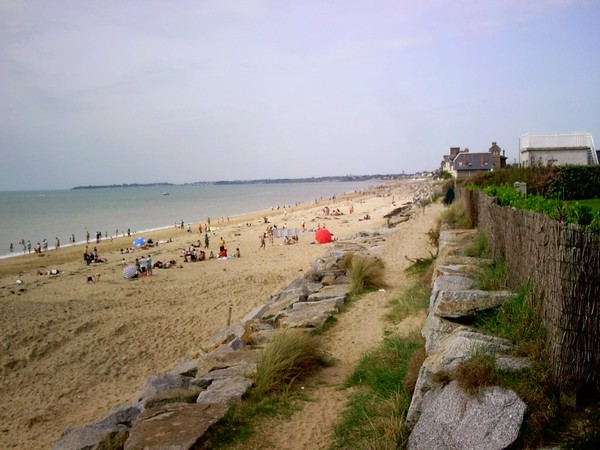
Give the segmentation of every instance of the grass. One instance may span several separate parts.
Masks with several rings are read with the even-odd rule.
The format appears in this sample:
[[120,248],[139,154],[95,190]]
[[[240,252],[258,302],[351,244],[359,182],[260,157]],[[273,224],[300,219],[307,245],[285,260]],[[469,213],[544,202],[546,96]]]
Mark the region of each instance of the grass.
[[448,208],[443,211],[438,220],[441,222],[446,223],[449,228],[454,229],[468,229],[472,228],[472,222],[467,210],[466,203],[462,200],[455,200]]
[[[365,355],[347,381],[346,386],[356,388],[334,429],[334,444],[331,448],[340,449],[356,448],[380,450],[406,448],[409,432],[405,424],[405,418],[412,399],[412,395],[420,368],[425,358],[424,340],[419,333],[413,333],[406,338],[398,335],[386,336],[381,346]],[[415,282],[399,296],[390,301],[390,312],[385,316],[389,321],[396,323],[427,308],[430,292],[428,288],[431,278],[431,267],[434,257],[413,262],[407,271],[415,277]]]
[[477,280],[479,289],[490,291],[499,290],[503,290],[507,288],[507,276],[505,264],[503,260],[497,260],[486,266],[484,271],[477,276]]
[[600,199],[596,198],[597,199],[588,199],[572,201],[568,201],[567,203],[572,204],[578,203],[578,204],[591,207],[593,211],[599,211],[600,209]]
[[481,258],[487,258],[489,255],[489,242],[487,236],[483,233],[479,232],[477,235],[473,243],[467,246],[462,250],[465,256]]
[[323,353],[320,338],[299,329],[283,329],[275,335],[272,341],[263,351],[259,359],[253,387],[249,391],[245,399],[232,405],[223,419],[216,424],[204,435],[202,445],[197,448],[207,449],[226,448],[240,444],[248,440],[255,432],[255,426],[267,417],[291,417],[292,413],[300,408],[301,400],[305,400],[300,390],[293,389],[297,384],[329,364]]
[[397,323],[410,315],[414,315],[428,307],[430,294],[430,290],[427,284],[416,283],[405,290],[405,292],[400,296],[395,297],[390,300],[389,309],[385,316],[386,319],[393,323]]
[[368,291],[385,287],[385,267],[383,261],[376,257],[365,256],[348,254],[345,258],[343,263],[346,268],[347,274],[351,281],[351,295],[359,295]]
[[309,375],[314,373],[320,368],[326,365],[324,354],[320,343],[319,338],[299,329],[284,329],[279,331],[272,341],[264,350],[259,358],[253,391],[254,395],[260,396],[271,393],[287,391],[296,382],[303,380]]
[[366,355],[361,361],[347,382],[347,386],[357,387],[334,430],[334,448],[343,449],[351,448],[372,449],[394,449],[404,446],[410,434],[404,425],[404,419],[412,398],[412,391],[407,391],[404,382],[409,372],[409,363],[416,351],[424,346],[421,337],[416,334],[408,338],[392,337],[385,339],[382,346]]
[[[526,284],[518,291],[516,296],[497,309],[480,315],[473,324],[482,331],[501,337],[509,339],[514,342],[513,355],[527,357],[533,365],[529,370],[510,373],[499,371],[487,356],[486,372],[480,377],[485,381],[479,384],[496,384],[516,392],[529,408],[522,433],[522,445],[535,447],[545,443],[560,441],[559,430],[563,429],[566,422],[567,410],[561,405],[558,386],[553,379],[546,332],[541,323],[540,316],[533,302],[534,291],[531,285]],[[473,373],[481,363],[476,360],[467,362],[463,370],[463,377],[478,378]]]

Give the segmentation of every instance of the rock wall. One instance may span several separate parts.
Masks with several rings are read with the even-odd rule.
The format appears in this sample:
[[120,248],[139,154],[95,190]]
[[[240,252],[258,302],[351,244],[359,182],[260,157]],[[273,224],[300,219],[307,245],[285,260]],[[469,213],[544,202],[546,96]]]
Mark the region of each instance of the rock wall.
[[437,381],[436,375],[449,372],[474,355],[481,353],[495,355],[497,367],[506,370],[518,371],[529,367],[528,361],[507,355],[512,345],[508,340],[483,334],[462,324],[479,311],[496,307],[510,299],[512,294],[506,291],[490,292],[477,289],[476,276],[489,261],[460,255],[462,248],[474,239],[477,230],[447,230],[441,232],[438,257],[435,262],[428,317],[422,331],[426,344],[426,358],[421,367],[410,407],[407,416],[407,424],[412,428],[408,448],[413,450],[446,449],[504,449],[514,443],[518,437],[527,405],[513,392],[497,387],[481,388],[478,396],[467,395],[454,381],[447,384]]

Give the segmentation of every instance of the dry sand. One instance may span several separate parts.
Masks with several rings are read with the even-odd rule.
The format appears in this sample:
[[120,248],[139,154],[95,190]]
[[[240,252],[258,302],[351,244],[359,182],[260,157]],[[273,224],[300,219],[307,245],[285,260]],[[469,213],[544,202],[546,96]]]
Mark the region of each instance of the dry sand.
[[[49,448],[65,428],[98,420],[117,405],[130,403],[148,375],[166,372],[180,358],[198,355],[211,336],[226,325],[230,306],[234,323],[309,268],[328,248],[314,243],[314,232],[302,234],[297,245],[282,245],[282,238],[259,251],[259,235],[266,229],[261,217],[266,215],[273,224],[299,229],[304,218],[309,229],[324,223],[339,239],[364,229],[382,227],[385,223],[383,216],[393,209],[392,198],[399,205],[411,199],[415,182],[405,182],[362,194],[352,199],[342,198],[317,205],[303,204],[287,210],[257,212],[231,221],[211,236],[210,249],[216,253],[220,236],[226,240],[229,253],[239,246],[242,258],[182,263],[181,251],[202,237],[195,231],[170,229],[149,234],[155,241],[174,239],[153,249],[121,255],[119,248],[129,245],[132,239],[123,238],[98,244],[100,256],[108,259],[108,263],[85,265],[82,246],[49,251],[44,257],[30,255],[0,261],[0,309],[2,320],[0,344],[0,448]],[[390,294],[402,285],[401,270],[408,264],[405,257],[426,256],[430,249],[425,234],[431,227],[436,214],[432,211],[399,225],[398,232],[389,237],[385,258],[390,271]],[[355,311],[364,313],[355,320],[366,325],[356,328],[356,339],[345,340],[333,354],[344,363],[332,372],[335,380],[347,372],[368,346],[381,339],[382,325],[369,326],[367,314],[379,317],[384,293],[375,293]],[[177,259],[181,268],[154,270],[154,276],[128,280],[122,278],[122,257],[128,261],[152,253],[153,261]],[[325,217],[321,210],[326,204],[332,209],[339,208],[345,215]],[[38,275],[38,270],[61,270],[58,276]],[[87,283],[87,277],[101,274],[98,283]],[[372,218],[368,221],[360,220],[368,213]],[[335,415],[336,406],[326,414]],[[350,203],[355,213],[349,214]]]

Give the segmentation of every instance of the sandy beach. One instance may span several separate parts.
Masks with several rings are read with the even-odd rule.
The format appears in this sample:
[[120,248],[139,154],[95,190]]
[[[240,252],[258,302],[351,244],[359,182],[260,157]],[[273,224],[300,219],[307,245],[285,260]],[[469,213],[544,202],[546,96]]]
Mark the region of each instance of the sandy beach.
[[[230,307],[234,323],[309,268],[315,259],[327,251],[327,245],[315,244],[313,232],[301,233],[297,244],[285,245],[280,237],[261,250],[259,236],[265,231],[264,216],[280,228],[286,223],[288,229],[301,228],[302,220],[310,230],[324,225],[339,238],[352,235],[363,229],[383,227],[385,223],[383,216],[398,206],[411,200],[416,183],[407,181],[382,188],[315,204],[303,204],[276,211],[260,211],[217,224],[221,228],[210,235],[210,251],[217,253],[219,238],[224,238],[230,255],[239,247],[242,257],[184,263],[182,251],[203,238],[198,232],[198,224],[191,224],[192,231],[172,228],[144,235],[156,241],[171,241],[152,248],[122,255],[120,249],[131,245],[132,238],[122,238],[97,244],[99,255],[108,262],[88,265],[83,261],[84,247],[79,246],[50,251],[44,256],[30,255],[0,260],[0,308],[2,319],[0,347],[0,448],[49,448],[67,427],[84,424],[100,419],[114,407],[131,401],[148,375],[167,371],[178,359],[199,355],[206,346],[210,336],[226,326]],[[403,232],[420,238],[402,240],[402,248],[394,248],[398,260],[427,254],[424,235],[429,229],[422,221],[412,220],[397,227]],[[176,260],[178,268],[154,269],[154,275],[127,281],[122,275],[124,257],[128,264],[150,253],[155,261]],[[323,206],[342,211],[343,215],[325,216]],[[53,269],[60,271],[60,275],[38,275]],[[88,276],[98,280],[93,283],[88,282]],[[371,220],[362,220],[369,213]]]

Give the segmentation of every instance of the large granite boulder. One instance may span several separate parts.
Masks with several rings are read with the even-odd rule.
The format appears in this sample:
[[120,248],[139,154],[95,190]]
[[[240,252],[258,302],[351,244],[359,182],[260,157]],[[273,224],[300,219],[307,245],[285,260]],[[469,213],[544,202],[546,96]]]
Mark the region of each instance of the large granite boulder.
[[438,449],[459,450],[476,449],[487,450],[504,449],[510,446],[518,437],[526,409],[524,402],[512,391],[496,387],[481,388],[478,396],[471,396],[464,392],[454,381],[439,389],[433,390],[425,394],[421,415],[409,438],[408,446],[409,450],[425,450]]
[[211,352],[201,356],[198,361],[198,372],[197,377],[201,377],[205,374],[221,369],[223,369],[238,365],[252,363],[256,364],[258,362],[259,354],[258,350],[251,350],[245,349],[236,351],[231,349]]
[[126,450],[158,449],[185,450],[193,448],[200,442],[202,437],[209,428],[224,416],[228,408],[226,404],[192,404],[182,403],[169,405],[162,407],[147,409],[140,414],[132,429],[124,448]]
[[423,397],[425,393],[441,386],[435,380],[434,375],[441,372],[450,372],[467,359],[478,353],[489,354],[505,354],[511,347],[511,341],[483,334],[464,326],[460,326],[455,329],[441,342],[436,346],[437,350],[429,355],[421,366],[412,399],[407,416],[407,422],[408,426],[414,426],[421,412]]
[[433,313],[438,316],[453,319],[469,317],[473,316],[479,312],[497,307],[507,302],[515,295],[509,291],[488,291],[473,289],[467,289],[465,290],[452,290],[454,291],[443,290],[439,292],[434,305]]
[[457,323],[432,314],[428,314],[421,332],[422,335],[425,339],[425,345],[426,353],[430,354],[437,350],[439,346],[454,330],[462,325]]
[[194,389],[190,383],[194,378],[192,377],[175,374],[156,374],[148,377],[141,392],[136,397],[135,404],[142,406],[145,404],[146,400],[154,396],[163,392],[178,389]]
[[455,255],[459,255],[463,252],[464,247],[473,242],[478,232],[476,229],[462,229],[458,230],[444,230],[440,231],[439,240],[439,250],[438,257],[442,257]]
[[246,330],[242,325],[238,324],[234,324],[223,329],[211,337],[210,340],[209,347],[213,349],[225,344],[228,344],[235,340],[236,338],[241,339],[244,334]]
[[169,373],[179,375],[193,377],[196,375],[198,368],[198,358],[184,358],[176,362]]
[[276,323],[279,328],[298,328],[315,329],[324,325],[328,318],[333,315],[331,303],[313,302],[313,305],[309,307],[305,307],[281,312],[276,318]]
[[439,276],[433,280],[432,291],[430,298],[429,307],[430,312],[435,306],[440,292],[462,290],[475,288],[477,283],[475,279],[469,276],[451,275],[446,276]]
[[343,298],[345,302],[345,300],[348,296],[351,289],[351,286],[347,284],[333,284],[335,285],[325,286],[319,291],[312,294],[308,296],[307,301],[310,302],[316,302],[328,299],[335,298]]
[[228,405],[232,401],[241,399],[252,385],[253,384],[252,380],[243,376],[232,376],[226,378],[214,379],[206,389],[200,393],[197,399],[197,403],[210,404],[223,404]]
[[106,443],[124,440],[128,435],[133,424],[140,413],[140,408],[133,406],[116,408],[99,422],[85,425],[80,427],[71,428],[66,430],[58,441],[52,447],[53,450],[77,450],[90,449],[102,442]]

